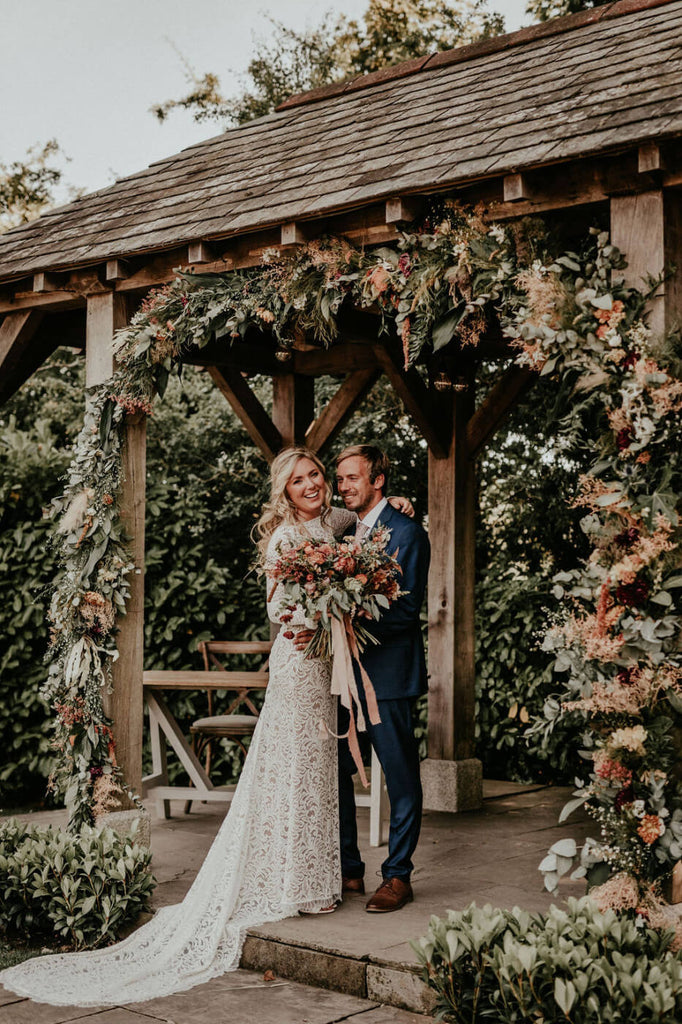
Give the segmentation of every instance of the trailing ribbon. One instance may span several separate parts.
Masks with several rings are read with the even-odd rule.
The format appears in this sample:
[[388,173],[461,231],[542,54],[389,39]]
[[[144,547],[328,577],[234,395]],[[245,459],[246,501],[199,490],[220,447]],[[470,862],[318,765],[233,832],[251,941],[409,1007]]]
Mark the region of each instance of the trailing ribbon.
[[353,658],[358,663],[370,722],[375,725],[381,722],[375,691],[370,679],[360,660],[358,645],[350,616],[345,614],[342,620],[331,617],[331,631],[333,658],[331,688],[331,694],[339,697],[341,704],[349,711],[349,728],[346,734],[336,738],[347,738],[351,754],[357,767],[362,784],[366,789],[369,785],[362,761],[357,732],[366,730],[366,724],[353,669]]

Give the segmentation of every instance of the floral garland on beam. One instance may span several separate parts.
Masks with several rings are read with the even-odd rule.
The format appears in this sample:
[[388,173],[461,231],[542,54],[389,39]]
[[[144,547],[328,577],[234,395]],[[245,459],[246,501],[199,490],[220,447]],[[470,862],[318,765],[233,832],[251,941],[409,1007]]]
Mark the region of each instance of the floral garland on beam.
[[[120,439],[126,411],[149,409],[189,350],[217,339],[245,338],[250,328],[270,331],[277,346],[290,347],[303,332],[321,344],[332,345],[338,336],[338,315],[343,306],[379,309],[383,330],[401,340],[407,365],[445,349],[455,360],[464,347],[474,349],[494,319],[517,352],[516,361],[572,387],[572,405],[563,425],[565,447],[589,445],[596,459],[574,502],[587,510],[582,524],[594,546],[587,565],[556,578],[554,591],[562,610],[544,640],[566,682],[564,693],[547,705],[547,721],[535,727],[550,730],[562,715],[579,715],[584,719],[590,775],[570,806],[586,806],[599,822],[601,836],[584,847],[578,873],[627,875],[643,906],[651,884],[665,876],[682,856],[682,799],[674,773],[674,731],[682,713],[682,655],[680,651],[680,611],[682,602],[677,509],[682,489],[682,383],[653,351],[644,313],[647,295],[622,283],[623,258],[604,234],[592,233],[584,254],[566,253],[555,259],[533,258],[527,229],[487,224],[480,213],[452,209],[435,229],[402,234],[396,244],[364,252],[339,239],[311,243],[285,255],[266,251],[260,267],[221,275],[179,274],[170,285],[151,294],[116,343],[120,369],[113,380],[95,390],[76,449],[67,495],[58,503],[64,569],[53,603],[54,646],[48,693],[57,708],[62,766],[73,819],[87,817],[93,796],[93,771],[113,772],[115,763],[98,696],[115,654],[110,610],[124,611],[129,564],[115,504],[120,478]],[[542,864],[551,888],[573,864],[576,845],[565,839]],[[66,724],[87,709],[74,732]]]

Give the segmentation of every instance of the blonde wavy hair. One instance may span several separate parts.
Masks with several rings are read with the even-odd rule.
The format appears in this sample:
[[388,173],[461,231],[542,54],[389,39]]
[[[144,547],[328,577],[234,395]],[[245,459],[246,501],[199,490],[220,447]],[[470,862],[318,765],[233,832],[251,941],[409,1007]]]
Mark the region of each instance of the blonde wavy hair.
[[255,542],[259,551],[258,562],[263,565],[269,540],[274,532],[282,523],[293,524],[298,521],[296,508],[287,494],[286,487],[295,469],[297,462],[304,458],[310,459],[322,474],[325,484],[325,492],[321,515],[323,520],[329,511],[332,495],[332,487],[327,477],[327,470],[315,452],[303,446],[292,446],[281,451],[275,458],[270,467],[270,498],[264,505],[260,518],[252,530],[252,538]]

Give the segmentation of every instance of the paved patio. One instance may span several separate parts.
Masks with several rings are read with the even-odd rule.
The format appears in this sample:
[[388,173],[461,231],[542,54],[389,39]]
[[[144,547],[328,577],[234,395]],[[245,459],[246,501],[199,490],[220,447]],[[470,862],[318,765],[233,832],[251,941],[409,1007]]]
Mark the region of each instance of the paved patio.
[[[569,793],[568,789],[527,787],[509,783],[487,782],[483,810],[456,815],[426,812],[413,880],[416,901],[395,914],[366,915],[362,896],[352,896],[333,916],[293,918],[252,931],[246,941],[241,970],[182,994],[124,1008],[101,1010],[60,1009],[18,999],[0,988],[0,1024],[65,1024],[69,1021],[91,1020],[100,1024],[142,1024],[160,1020],[170,1024],[329,1024],[342,1020],[360,1024],[414,1024],[433,1008],[430,994],[421,981],[408,941],[424,933],[431,915],[467,906],[471,901],[536,910],[546,909],[553,900],[543,891],[537,867],[548,847],[559,838],[571,834],[578,839],[590,829],[584,821],[557,826],[559,812]],[[182,804],[173,804],[174,818],[154,822],[152,840],[156,878],[155,908],[181,900],[193,880],[225,812],[210,805],[195,804],[189,817],[182,813]],[[368,811],[359,811],[370,892],[385,852],[367,848]],[[563,883],[562,896],[583,894],[583,883]],[[30,820],[58,822],[63,816],[59,812],[33,814]],[[263,981],[266,970],[275,974],[275,981]]]

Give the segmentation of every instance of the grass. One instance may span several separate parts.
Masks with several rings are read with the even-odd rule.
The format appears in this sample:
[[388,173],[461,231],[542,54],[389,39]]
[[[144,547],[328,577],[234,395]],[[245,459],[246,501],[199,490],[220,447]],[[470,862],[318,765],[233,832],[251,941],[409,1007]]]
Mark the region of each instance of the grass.
[[43,947],[37,948],[22,944],[18,944],[14,945],[9,943],[4,939],[0,939],[0,970],[7,968],[28,959],[39,955],[45,951]]

